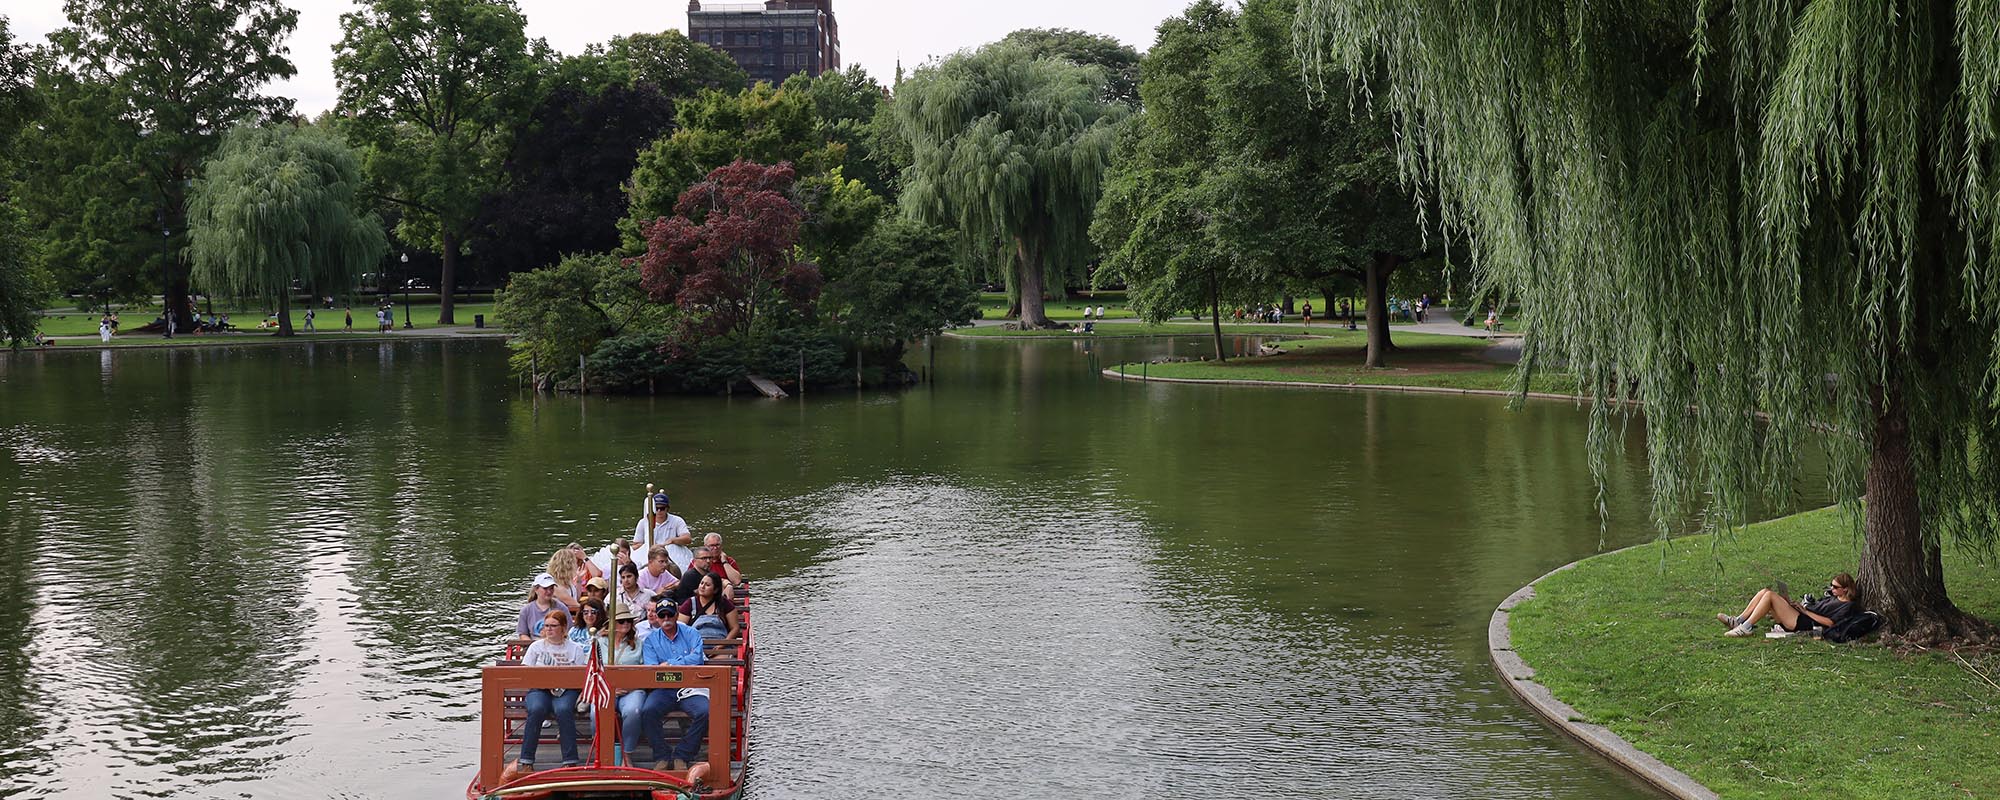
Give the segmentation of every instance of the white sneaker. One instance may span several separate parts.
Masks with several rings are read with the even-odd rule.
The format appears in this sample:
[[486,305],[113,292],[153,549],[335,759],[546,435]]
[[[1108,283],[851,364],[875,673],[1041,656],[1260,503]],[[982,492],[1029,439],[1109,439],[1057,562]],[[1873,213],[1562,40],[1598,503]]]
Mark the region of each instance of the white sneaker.
[[1728,637],[1740,638],[1747,637],[1754,635],[1756,630],[1754,625],[1749,623],[1745,623],[1729,630],[1724,635]]
[[1787,638],[1796,634],[1794,631],[1788,631],[1779,626],[1775,626],[1765,633],[1765,638],[1770,639],[1778,639]]

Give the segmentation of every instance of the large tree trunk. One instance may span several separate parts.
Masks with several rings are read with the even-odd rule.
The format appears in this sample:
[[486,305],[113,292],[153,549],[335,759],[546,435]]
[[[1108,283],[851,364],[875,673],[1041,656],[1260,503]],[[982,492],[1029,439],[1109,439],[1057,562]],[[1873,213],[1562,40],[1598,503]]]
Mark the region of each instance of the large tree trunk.
[[1295,298],[1289,295],[1283,295],[1281,298],[1281,309],[1283,314],[1288,315],[1295,315]]
[[441,236],[443,248],[440,277],[437,288],[440,298],[440,310],[438,322],[441,325],[455,324],[454,311],[454,302],[455,276],[458,253],[458,237],[454,232],[446,231]]
[[1865,543],[1858,570],[1859,605],[1882,614],[1888,633],[1912,643],[1933,644],[1958,639],[1991,639],[1995,632],[1993,626],[1958,609],[1947,595],[1941,563],[1940,543],[1925,535],[1915,473],[1910,457],[1908,407],[1896,378],[1887,386],[1874,391],[1875,423],[1865,481]]
[[289,313],[291,299],[289,286],[279,292],[278,299],[278,330],[277,335],[281,337],[289,337],[294,335],[294,330]]
[[1386,366],[1386,354],[1393,346],[1389,334],[1389,321],[1386,297],[1386,288],[1389,278],[1400,262],[1396,255],[1377,253],[1367,265],[1365,280],[1366,302],[1367,347],[1365,366],[1369,368],[1381,368]]
[[1212,266],[1209,272],[1209,283],[1210,305],[1214,348],[1216,360],[1220,362],[1226,361],[1220,322],[1220,314],[1218,281]]
[[1044,303],[1044,272],[1040,251],[1026,237],[1016,237],[1018,258],[1015,265],[1021,305],[1019,318],[1022,328],[1054,328],[1054,324],[1046,315]]

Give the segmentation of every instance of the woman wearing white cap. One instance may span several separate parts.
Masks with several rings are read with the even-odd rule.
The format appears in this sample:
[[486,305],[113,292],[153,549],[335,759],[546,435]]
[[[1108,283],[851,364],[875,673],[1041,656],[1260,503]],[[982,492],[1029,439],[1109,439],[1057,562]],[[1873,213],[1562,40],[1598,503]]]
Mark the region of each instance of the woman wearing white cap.
[[529,601],[522,607],[517,623],[517,634],[520,639],[525,640],[533,639],[538,634],[543,620],[549,611],[557,607],[553,594],[556,584],[555,578],[546,572],[537,576],[530,590]]
[[636,525],[632,546],[635,552],[648,552],[652,546],[665,546],[677,577],[685,570],[693,558],[691,533],[683,518],[670,512],[669,496],[664,492],[654,494],[651,503],[652,511]]

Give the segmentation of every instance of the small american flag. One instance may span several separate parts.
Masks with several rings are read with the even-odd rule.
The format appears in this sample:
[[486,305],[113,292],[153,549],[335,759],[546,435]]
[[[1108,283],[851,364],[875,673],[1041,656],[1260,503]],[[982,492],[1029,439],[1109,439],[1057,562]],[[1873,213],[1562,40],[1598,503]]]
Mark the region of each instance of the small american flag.
[[598,649],[593,642],[589,649],[587,668],[579,704],[590,707],[599,708],[610,706],[613,702],[612,694],[604,675],[603,666],[598,654]]

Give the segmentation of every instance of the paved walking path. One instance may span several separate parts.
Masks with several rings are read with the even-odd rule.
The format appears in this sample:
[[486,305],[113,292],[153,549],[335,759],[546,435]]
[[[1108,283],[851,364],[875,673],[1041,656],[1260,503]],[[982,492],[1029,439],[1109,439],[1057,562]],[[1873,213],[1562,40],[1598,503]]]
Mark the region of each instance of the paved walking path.
[[179,334],[170,340],[157,334],[132,333],[114,336],[110,344],[100,343],[98,334],[53,336],[48,338],[65,343],[55,348],[24,347],[24,351],[51,349],[66,351],[240,345],[263,345],[391,341],[412,339],[503,338],[508,335],[503,329],[491,328],[479,329],[469,325],[448,326],[395,330],[387,333],[358,328],[348,333],[337,328],[289,338],[276,336],[273,329],[259,330],[254,328],[223,333]]

